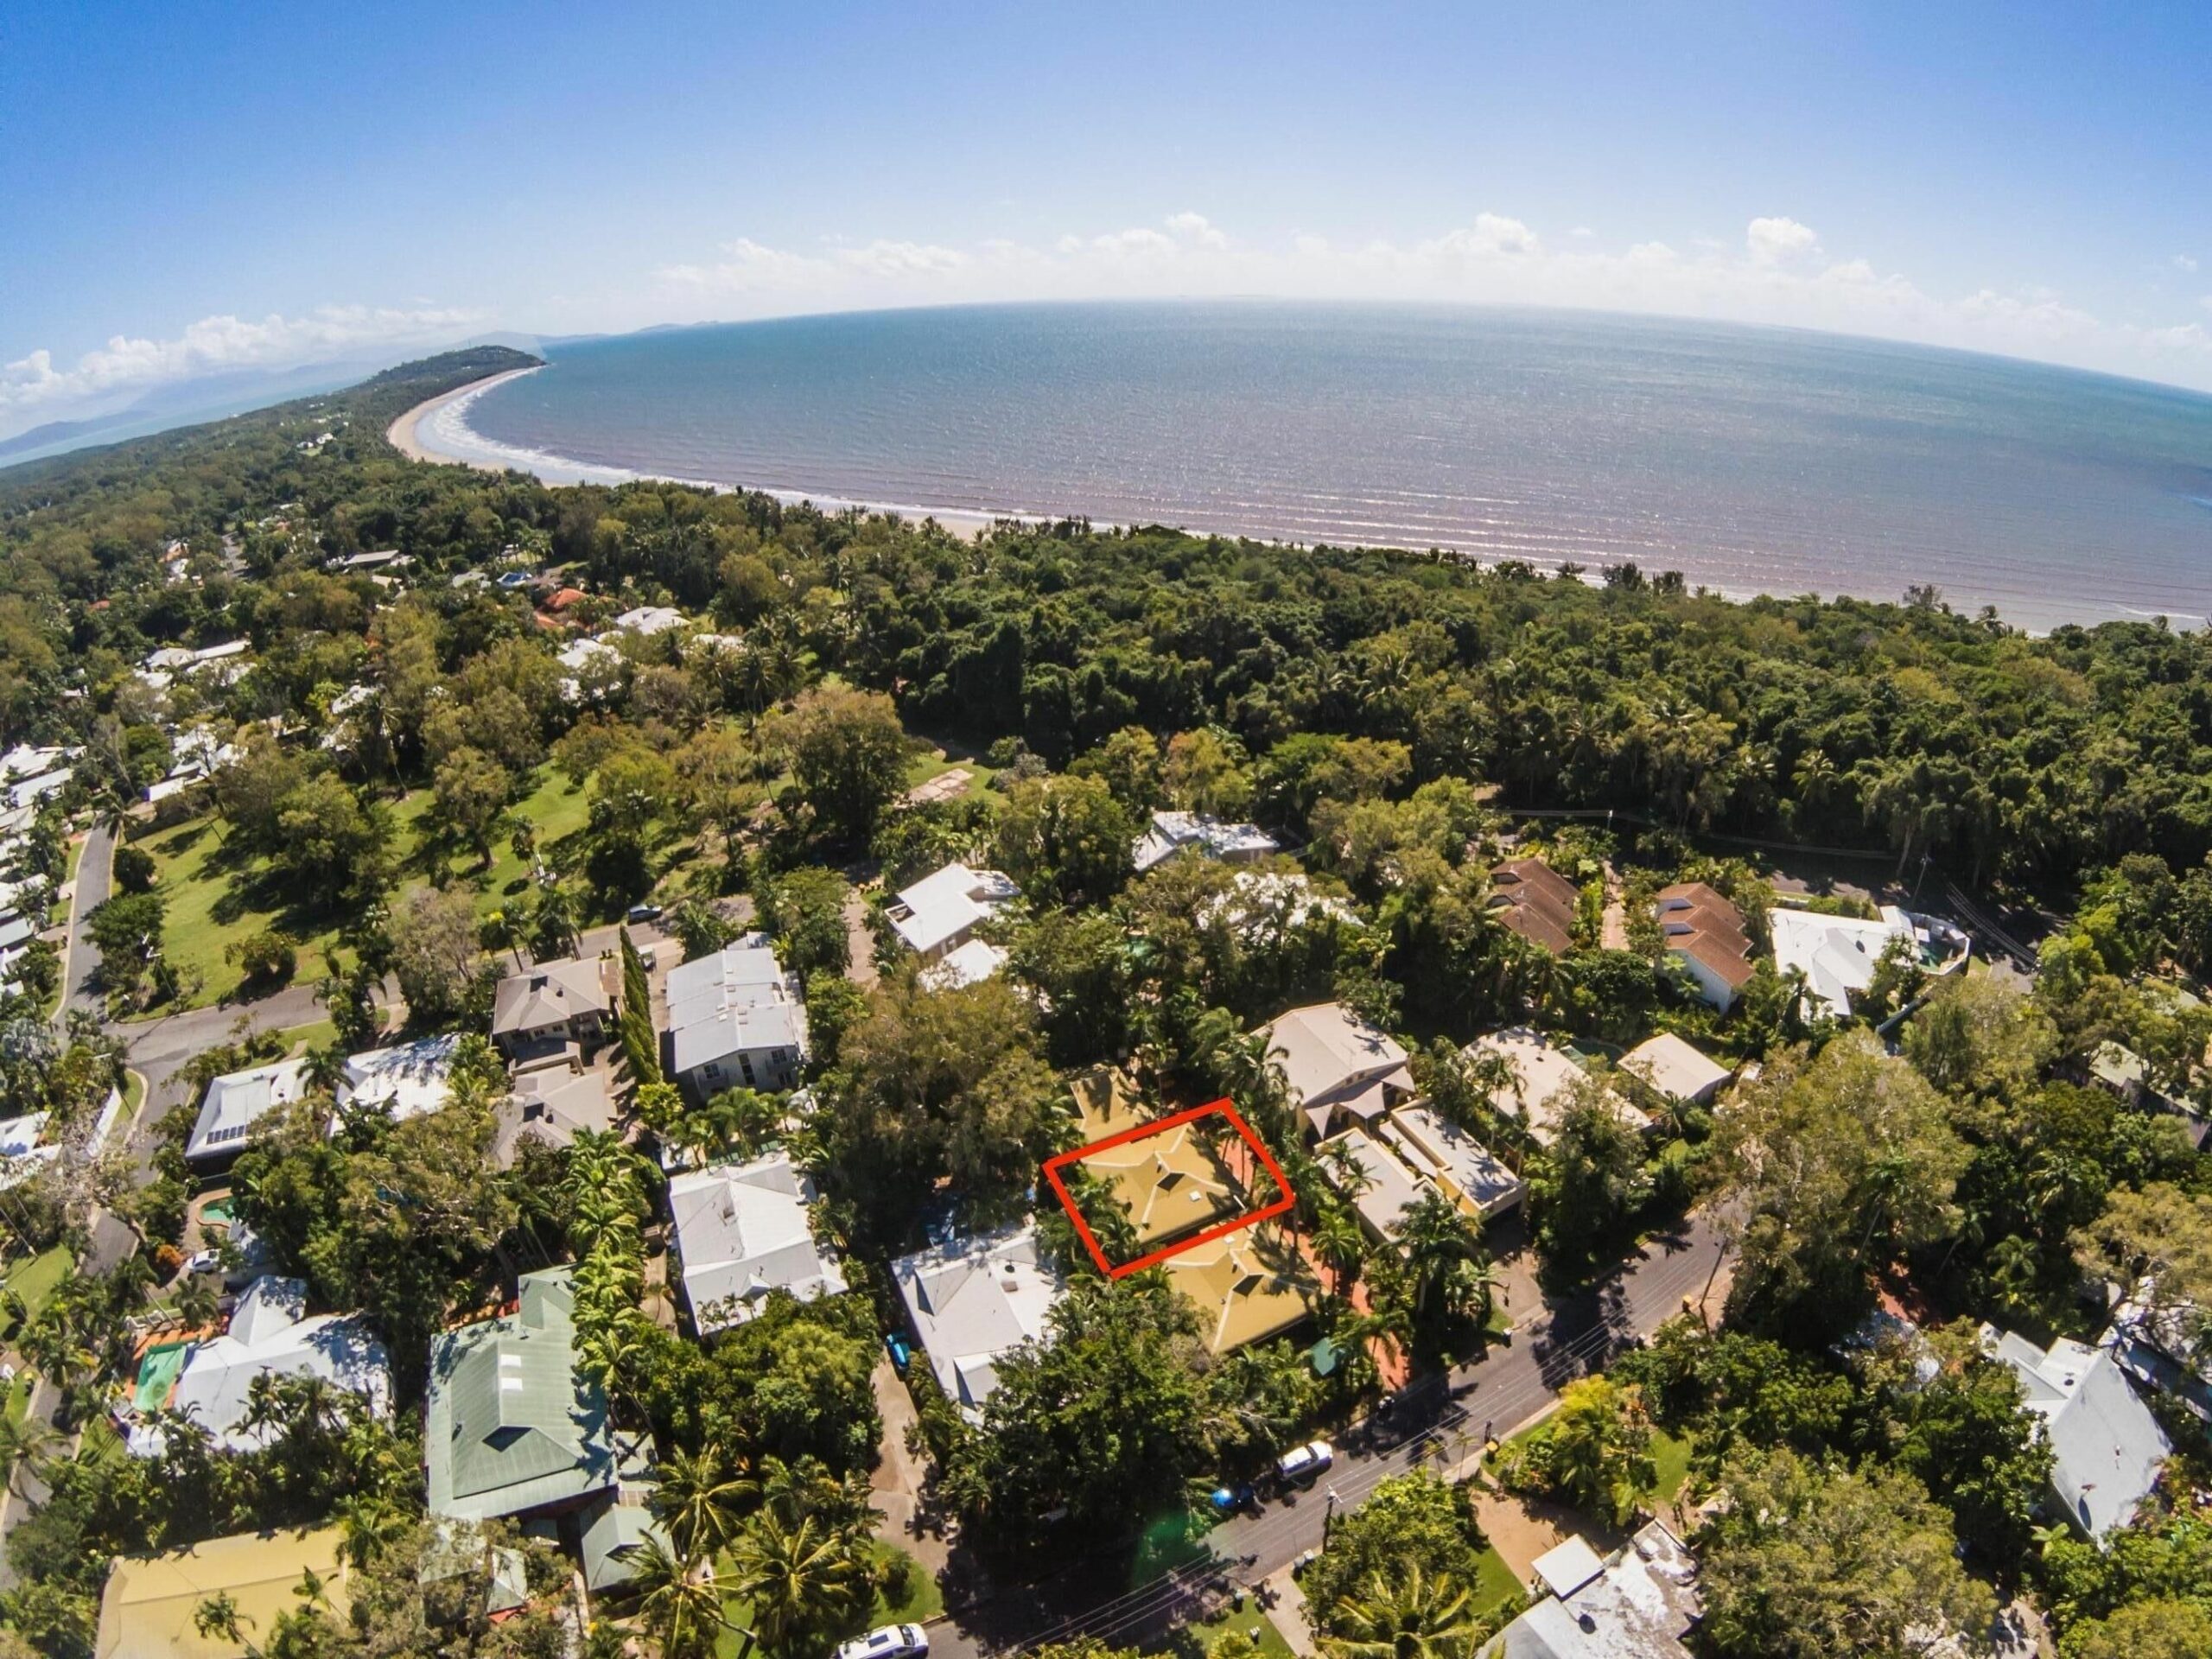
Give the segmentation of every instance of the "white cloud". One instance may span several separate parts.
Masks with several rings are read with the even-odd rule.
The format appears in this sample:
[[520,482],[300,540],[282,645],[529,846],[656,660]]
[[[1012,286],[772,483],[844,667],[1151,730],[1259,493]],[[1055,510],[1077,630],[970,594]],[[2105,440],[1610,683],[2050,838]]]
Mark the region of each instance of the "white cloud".
[[1788,217],[1758,217],[1749,221],[1745,241],[1753,263],[1763,265],[1778,265],[1818,251],[1818,236],[1812,228]]
[[483,319],[478,312],[430,307],[407,308],[331,306],[297,318],[274,314],[255,321],[229,315],[207,317],[190,325],[176,338],[162,340],[118,335],[66,368],[57,368],[51,350],[41,348],[0,368],[0,418],[46,409],[82,407],[159,385],[226,371],[296,366],[371,347],[425,342],[449,337]]
[[958,270],[971,262],[968,254],[939,245],[880,239],[859,247],[840,249],[835,257],[847,268],[875,276],[891,276],[919,273],[938,273]]
[[2188,254],[2177,254],[2172,257],[2171,264],[2174,267],[2186,273],[2196,273],[2199,269],[2199,261]]
[[1993,285],[1945,299],[1863,257],[1831,257],[1811,226],[1783,215],[1750,219],[1741,242],[1643,240],[1619,251],[1567,232],[1554,245],[1521,218],[1489,211],[1422,239],[1345,242],[1309,231],[1272,244],[1236,237],[1200,213],[1179,212],[1151,225],[1099,232],[1072,232],[1039,245],[999,238],[966,249],[898,242],[871,242],[816,255],[782,252],[745,239],[728,245],[715,264],[664,269],[658,315],[690,307],[692,318],[760,315],[847,307],[988,301],[1265,295],[1319,299],[1393,299],[1580,307],[1803,327],[2028,356],[2212,386],[2212,340],[2201,324],[2159,327],[2102,321],[2044,287]]
[[1170,216],[1166,222],[1169,231],[1177,238],[1209,249],[1225,249],[1229,240],[1224,232],[1213,226],[1205,216],[1193,212],[1185,212]]

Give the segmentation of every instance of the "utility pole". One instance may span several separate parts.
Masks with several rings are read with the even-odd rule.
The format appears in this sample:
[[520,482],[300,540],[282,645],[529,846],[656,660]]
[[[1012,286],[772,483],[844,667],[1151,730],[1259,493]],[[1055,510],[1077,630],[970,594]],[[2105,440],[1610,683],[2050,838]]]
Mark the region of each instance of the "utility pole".
[[1326,1508],[1325,1513],[1324,1533],[1324,1548],[1327,1547],[1332,1530],[1334,1511],[1339,1500],[1336,1489],[1332,1485],[1325,1489]]

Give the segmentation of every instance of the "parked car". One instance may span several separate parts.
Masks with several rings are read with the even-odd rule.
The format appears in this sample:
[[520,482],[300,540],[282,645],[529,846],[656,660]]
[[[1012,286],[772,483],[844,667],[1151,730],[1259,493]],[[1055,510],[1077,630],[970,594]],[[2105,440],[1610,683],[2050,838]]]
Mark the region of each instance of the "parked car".
[[649,902],[634,905],[627,910],[626,918],[628,924],[639,925],[658,921],[664,913],[663,906]]
[[1261,1509],[1255,1488],[1249,1481],[1216,1488],[1211,1497],[1211,1505],[1217,1513],[1225,1516],[1247,1509],[1256,1514]]
[[911,1351],[905,1339],[898,1333],[889,1333],[885,1339],[888,1354],[896,1371],[903,1376],[911,1361]]
[[925,1659],[930,1650],[927,1633],[918,1624],[904,1624],[882,1626],[839,1647],[836,1659]]
[[1327,1442],[1318,1440],[1294,1448],[1277,1461],[1277,1472],[1287,1483],[1301,1484],[1311,1481],[1330,1467],[1333,1461],[1333,1449]]

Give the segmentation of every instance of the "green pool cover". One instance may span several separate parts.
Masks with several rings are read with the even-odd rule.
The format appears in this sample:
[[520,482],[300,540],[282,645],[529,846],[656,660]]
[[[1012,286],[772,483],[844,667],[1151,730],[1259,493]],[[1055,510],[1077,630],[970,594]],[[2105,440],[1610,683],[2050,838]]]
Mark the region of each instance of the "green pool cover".
[[155,1412],[165,1407],[173,1384],[183,1367],[192,1343],[178,1342],[150,1347],[142,1359],[134,1396],[134,1405],[142,1412]]

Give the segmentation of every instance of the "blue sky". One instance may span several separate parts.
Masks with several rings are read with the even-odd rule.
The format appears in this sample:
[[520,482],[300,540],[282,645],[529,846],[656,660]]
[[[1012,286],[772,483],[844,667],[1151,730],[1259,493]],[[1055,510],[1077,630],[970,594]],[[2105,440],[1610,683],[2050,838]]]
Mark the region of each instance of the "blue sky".
[[1802,324],[2011,353],[2212,388],[2211,7],[1629,5],[642,6],[129,7],[81,1],[14,13],[0,77],[0,433],[122,404],[161,384],[215,371],[385,355],[497,329],[554,334],[879,304],[1111,295],[1268,293],[1574,303]]

